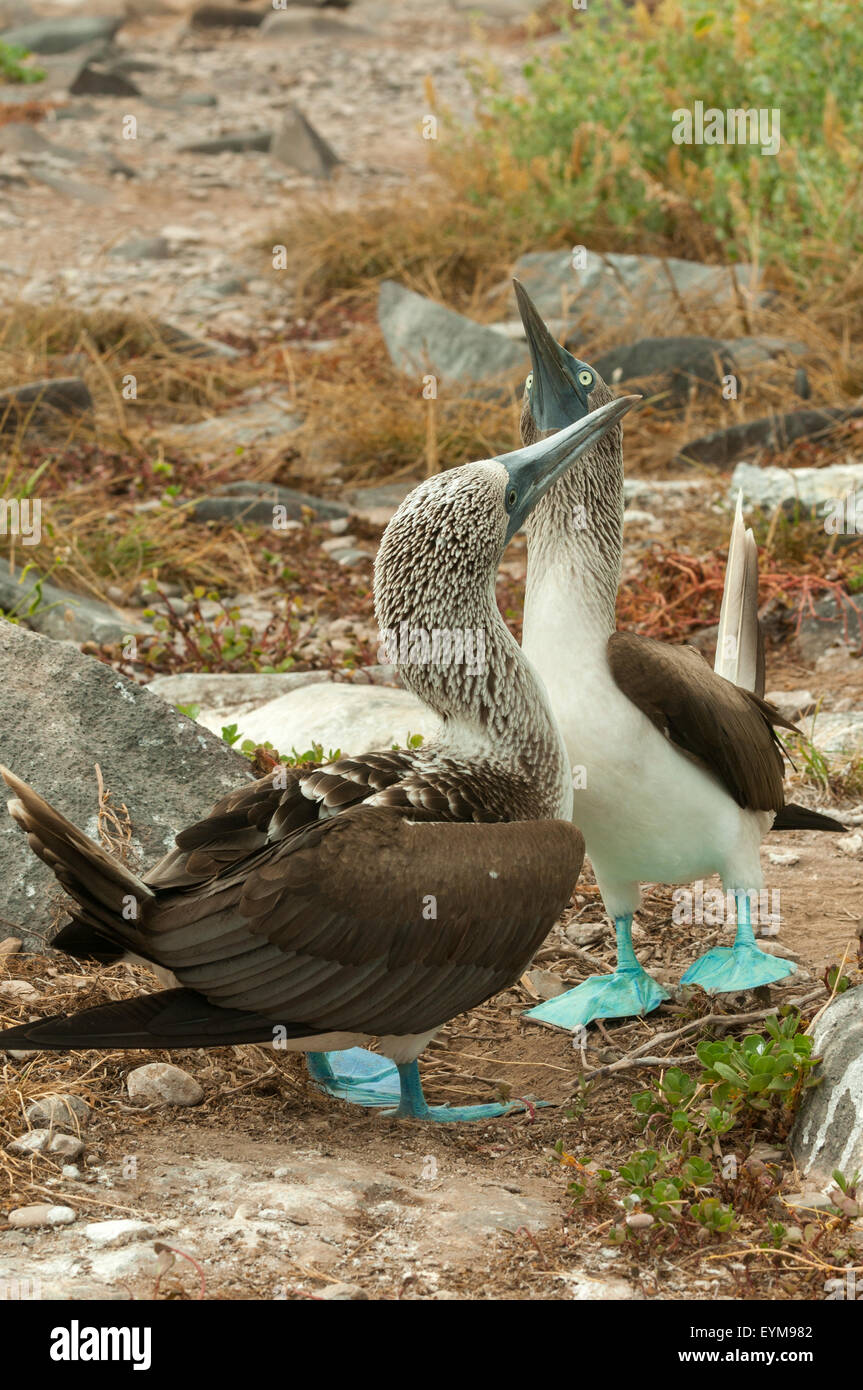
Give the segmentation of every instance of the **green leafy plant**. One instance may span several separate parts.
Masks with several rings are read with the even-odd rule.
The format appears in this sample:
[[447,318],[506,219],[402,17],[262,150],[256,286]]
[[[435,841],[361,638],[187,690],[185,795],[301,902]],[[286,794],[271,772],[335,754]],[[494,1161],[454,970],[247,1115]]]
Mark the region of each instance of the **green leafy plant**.
[[22,61],[30,56],[29,51],[20,46],[10,45],[0,41],[0,79],[9,83],[32,84],[44,80],[46,74],[44,70],[23,66]]

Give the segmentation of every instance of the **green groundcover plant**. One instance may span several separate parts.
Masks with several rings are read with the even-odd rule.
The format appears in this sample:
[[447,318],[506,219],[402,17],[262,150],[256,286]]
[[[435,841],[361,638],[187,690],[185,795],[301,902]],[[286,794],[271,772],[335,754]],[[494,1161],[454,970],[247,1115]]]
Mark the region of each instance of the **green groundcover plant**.
[[[620,249],[674,248],[682,254],[784,263],[803,285],[814,273],[828,281],[846,274],[848,258],[861,254],[863,111],[859,87],[863,56],[863,28],[859,0],[704,0],[662,0],[653,11],[616,0],[575,12],[561,4],[562,42],[540,47],[524,67],[525,91],[514,92],[488,64],[475,68],[474,83],[479,103],[479,128],[463,132],[459,152],[450,154],[452,171],[472,199],[498,206],[501,218],[532,226],[535,238],[599,243]],[[703,108],[778,111],[780,142],[777,154],[763,154],[759,143],[676,144],[672,138],[677,110],[694,111],[698,101]]]

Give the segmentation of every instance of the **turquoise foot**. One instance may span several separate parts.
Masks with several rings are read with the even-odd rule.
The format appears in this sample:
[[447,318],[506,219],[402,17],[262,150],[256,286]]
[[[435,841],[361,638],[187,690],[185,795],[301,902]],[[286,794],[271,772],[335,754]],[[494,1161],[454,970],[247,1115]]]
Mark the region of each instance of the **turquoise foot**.
[[474,1122],[530,1110],[548,1103],[517,1101],[506,1103],[490,1103],[471,1106],[428,1105],[423,1094],[417,1062],[398,1066],[397,1070],[400,1086],[400,1097],[398,1107],[390,1112],[383,1112],[397,1118],[405,1118],[442,1123]]
[[391,1106],[399,1104],[401,1092],[398,1072],[394,1064],[386,1058],[357,1047],[342,1051],[306,1054],[307,1067],[310,1075],[319,1088],[336,1097],[366,1107]]
[[742,890],[735,890],[737,909],[737,931],[732,947],[717,947],[704,954],[689,967],[682,977],[681,984],[697,984],[709,994],[728,993],[754,989],[775,982],[796,972],[796,965],[787,959],[773,956],[761,951],[756,944],[751,922],[750,894]]
[[717,947],[707,952],[692,964],[682,976],[681,984],[697,984],[709,994],[728,993],[750,990],[775,982],[796,972],[797,966],[789,960],[767,954],[754,945],[736,944],[731,947]]
[[642,967],[618,970],[610,975],[590,977],[576,988],[532,1008],[524,1013],[523,1017],[548,1023],[572,1031],[598,1018],[615,1018],[644,1015],[671,996]]
[[572,1031],[585,1026],[594,1019],[640,1016],[653,1010],[671,996],[643,969],[635,954],[631,937],[632,915],[615,918],[617,946],[617,969],[611,975],[593,976],[574,989],[530,1009],[522,1017],[544,1022]]

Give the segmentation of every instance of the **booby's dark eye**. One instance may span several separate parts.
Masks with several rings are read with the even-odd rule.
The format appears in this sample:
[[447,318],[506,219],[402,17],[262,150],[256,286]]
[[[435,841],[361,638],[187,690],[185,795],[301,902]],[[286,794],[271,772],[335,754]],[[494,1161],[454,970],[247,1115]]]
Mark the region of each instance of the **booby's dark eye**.
[[579,384],[585,387],[591,386],[593,382],[593,376],[591,372],[587,370],[581,370],[578,374],[578,380]]
[[508,492],[506,501],[507,509],[511,511],[517,503],[517,490],[513,488]]

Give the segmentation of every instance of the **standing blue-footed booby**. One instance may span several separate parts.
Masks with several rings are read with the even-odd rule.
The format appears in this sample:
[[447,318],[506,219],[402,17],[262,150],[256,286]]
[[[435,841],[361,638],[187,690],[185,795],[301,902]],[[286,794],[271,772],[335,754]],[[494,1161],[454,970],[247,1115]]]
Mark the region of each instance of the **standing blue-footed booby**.
[[[416,634],[485,632],[484,662],[470,665],[419,649],[401,669],[405,683],[440,715],[444,727],[436,742],[416,750],[370,752],[315,769],[280,768],[221,800],[207,817],[178,835],[175,848],[142,878],[120,865],[8,770],[11,814],[74,901],[72,920],[54,941],[73,954],[110,958],[126,950],[173,976],[176,988],[75,1013],[26,1023],[0,1034],[0,1048],[171,1048],[265,1041],[308,1053],[378,1041],[398,1070],[398,1116],[447,1121],[486,1118],[508,1106],[427,1107],[415,1059],[444,1023],[515,981],[567,903],[581,867],[584,840],[572,824],[572,788],[566,751],[543,688],[500,617],[495,600],[495,573],[506,544],[547,490],[638,398],[624,398],[542,442],[486,462],[465,465],[425,481],[403,502],[383,535],[375,566],[375,609],[382,631],[398,630],[404,621]],[[328,1080],[326,1059],[318,1058],[318,1071]]]
[[[618,968],[528,1011],[526,1016],[572,1029],[593,1019],[647,1013],[669,996],[637,961],[631,939],[632,917],[640,902],[640,882],[687,883],[717,872],[737,903],[737,930],[733,947],[712,949],[689,967],[682,979],[713,993],[750,989],[783,978],[797,967],[758,949],[751,926],[750,895],[762,885],[759,846],[768,829],[843,829],[838,822],[783,800],[784,758],[773,728],[795,728],[764,700],[764,651],[757,611],[757,551],[752,531],[745,531],[738,501],[723,596],[715,671],[694,649],[615,630],[615,602],[620,581],[623,525],[623,435],[619,426],[603,436],[548,492],[527,522],[528,558],[522,648],[545,682],[575,773],[574,820],[582,831],[604,903],[616,926]],[[597,372],[556,343],[522,285],[514,285],[531,353],[532,372],[526,380],[521,420],[522,439],[529,444],[615,398]]]

